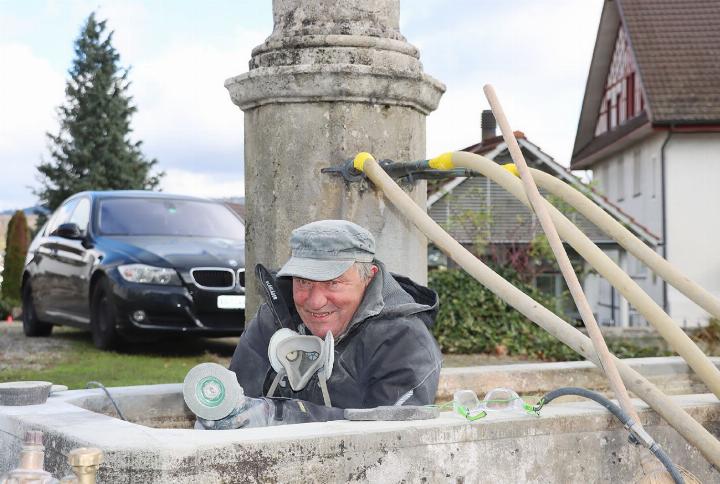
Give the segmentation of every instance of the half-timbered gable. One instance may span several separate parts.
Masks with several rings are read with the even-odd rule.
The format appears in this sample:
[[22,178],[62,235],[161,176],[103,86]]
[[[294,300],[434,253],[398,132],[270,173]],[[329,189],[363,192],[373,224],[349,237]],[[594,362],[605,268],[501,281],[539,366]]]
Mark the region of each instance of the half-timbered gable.
[[628,40],[626,30],[620,25],[606,82],[595,129],[595,137],[599,136],[621,125],[640,114],[644,108],[644,98],[638,75],[636,74],[637,68]]

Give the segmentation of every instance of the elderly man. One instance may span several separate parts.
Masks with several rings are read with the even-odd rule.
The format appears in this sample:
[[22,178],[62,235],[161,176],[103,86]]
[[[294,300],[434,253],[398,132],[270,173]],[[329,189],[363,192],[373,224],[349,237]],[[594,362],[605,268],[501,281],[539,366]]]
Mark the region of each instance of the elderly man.
[[[268,355],[268,347],[273,336],[280,327],[271,301],[262,305],[240,339],[230,365],[247,397],[231,416],[219,422],[202,422],[208,428],[231,428],[343,419],[343,409],[408,404],[421,405],[434,403],[442,358],[436,342],[428,329],[434,322],[438,306],[436,293],[404,277],[392,274],[375,257],[375,241],[369,231],[351,222],[340,220],[324,220],[307,224],[293,231],[290,241],[292,256],[278,273],[278,286],[288,302],[289,329],[326,339],[329,331],[334,338],[334,363],[326,386],[333,405],[327,406],[317,373],[302,389],[294,390],[274,368]],[[274,394],[285,398],[267,398],[268,390],[275,387]]]

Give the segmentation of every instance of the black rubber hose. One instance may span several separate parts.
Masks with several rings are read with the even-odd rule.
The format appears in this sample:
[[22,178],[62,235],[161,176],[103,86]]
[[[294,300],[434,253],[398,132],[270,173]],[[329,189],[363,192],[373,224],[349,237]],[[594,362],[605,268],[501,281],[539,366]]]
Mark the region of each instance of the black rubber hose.
[[551,391],[542,397],[538,405],[540,408],[543,406],[560,397],[570,395],[579,396],[590,399],[602,405],[620,420],[622,424],[626,426],[631,419],[629,415],[620,407],[601,394],[579,387],[563,387],[558,389]]
[[656,442],[648,449],[660,460],[671,475],[675,483],[684,483],[684,479],[680,473],[677,468],[672,462],[667,454]]
[[[570,395],[578,396],[590,399],[601,405],[611,412],[624,426],[629,427],[632,420],[628,414],[620,407],[601,394],[579,387],[564,387],[552,391],[543,396],[533,410],[539,411],[543,406],[560,397]],[[672,462],[669,457],[657,443],[654,441],[649,449],[664,466],[671,475],[676,484],[684,484],[684,480],[677,468]],[[631,435],[634,441],[636,439]]]
[[120,410],[117,404],[107,389],[102,383],[95,381],[90,381],[86,384],[86,388],[97,387],[103,390],[111,402],[115,409],[118,414],[122,420],[127,421],[127,420]]

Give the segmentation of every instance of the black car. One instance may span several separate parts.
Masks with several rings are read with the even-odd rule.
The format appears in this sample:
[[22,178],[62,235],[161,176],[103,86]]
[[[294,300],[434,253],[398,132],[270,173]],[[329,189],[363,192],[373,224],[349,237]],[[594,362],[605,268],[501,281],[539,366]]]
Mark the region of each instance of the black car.
[[244,246],[244,224],[237,214],[223,203],[199,198],[144,191],[79,192],[64,202],[35,237],[29,248],[22,280],[23,326],[26,336],[48,336],[54,324],[90,328],[95,346],[104,349],[112,348],[123,340],[136,340],[171,333],[192,333],[204,336],[240,335],[244,326],[245,289]]

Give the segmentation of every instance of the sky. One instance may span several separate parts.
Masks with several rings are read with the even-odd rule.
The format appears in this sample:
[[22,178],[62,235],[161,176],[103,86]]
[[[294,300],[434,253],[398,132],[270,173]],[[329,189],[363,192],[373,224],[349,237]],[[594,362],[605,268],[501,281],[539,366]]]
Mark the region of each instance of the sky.
[[[0,211],[33,206],[38,202],[32,191],[39,187],[36,165],[49,158],[45,133],[58,133],[57,107],[63,104],[65,84],[74,54],[73,45],[87,16],[94,11],[114,31],[113,44],[119,52],[121,66],[130,68],[130,92],[138,110],[133,118],[131,140],[141,140],[146,157],[158,159],[158,169],[166,172],[160,186],[166,192],[215,197],[244,197],[243,144],[243,113],[231,101],[223,84],[226,79],[247,72],[252,48],[262,43],[272,30],[272,0],[0,0]],[[480,112],[489,108],[481,87],[493,83],[513,130],[523,131],[528,138],[566,167],[569,162],[603,0],[401,0],[400,30],[409,42],[419,48],[425,72],[448,86],[437,110],[427,118],[427,156],[463,148],[480,141]]]

